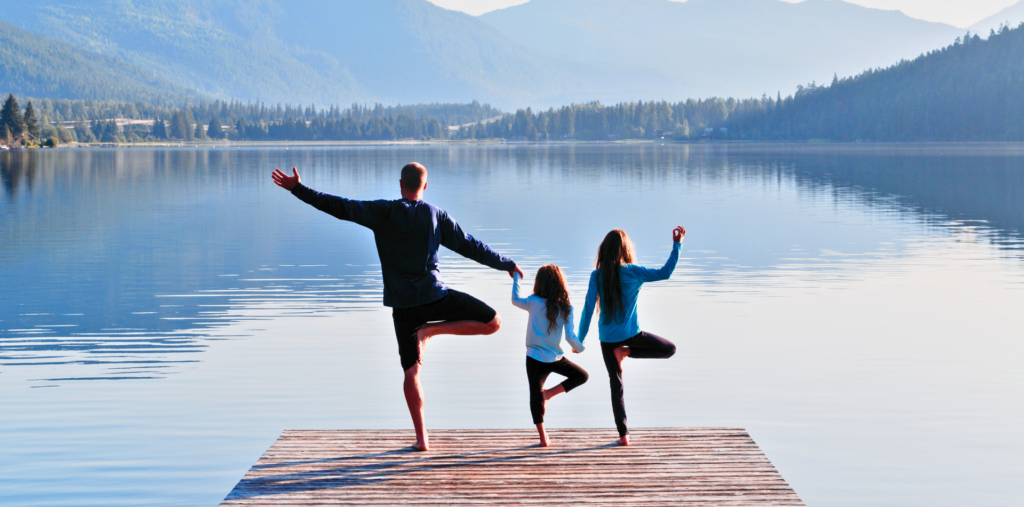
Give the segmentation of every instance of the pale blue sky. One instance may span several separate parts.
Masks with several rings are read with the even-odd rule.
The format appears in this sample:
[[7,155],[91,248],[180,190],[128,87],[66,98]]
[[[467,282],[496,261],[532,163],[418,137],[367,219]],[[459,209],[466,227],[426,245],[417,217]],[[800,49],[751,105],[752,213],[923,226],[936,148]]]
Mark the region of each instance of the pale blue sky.
[[[899,10],[914,18],[945,23],[959,27],[967,27],[1019,1],[1020,0],[847,0],[852,3],[868,7],[889,10]],[[474,15],[478,15],[488,11],[524,3],[527,0],[429,0],[436,4],[450,9],[459,10]],[[798,4],[800,0],[783,0]]]

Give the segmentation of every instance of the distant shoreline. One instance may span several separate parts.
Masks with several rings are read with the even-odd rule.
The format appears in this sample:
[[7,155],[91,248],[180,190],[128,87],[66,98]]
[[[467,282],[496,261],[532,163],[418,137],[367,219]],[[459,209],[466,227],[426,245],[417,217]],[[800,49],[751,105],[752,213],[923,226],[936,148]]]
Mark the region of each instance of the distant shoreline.
[[811,140],[714,140],[716,141],[651,139],[599,140],[516,141],[512,142],[498,139],[486,140],[398,140],[304,141],[217,141],[114,143],[69,143],[60,145],[57,149],[106,148],[200,148],[283,147],[350,146],[488,146],[555,146],[578,145],[621,145],[662,144],[704,146],[780,146],[791,145],[795,146],[894,147],[955,145],[966,146],[991,146],[1024,145],[1021,141],[875,141],[866,142]]

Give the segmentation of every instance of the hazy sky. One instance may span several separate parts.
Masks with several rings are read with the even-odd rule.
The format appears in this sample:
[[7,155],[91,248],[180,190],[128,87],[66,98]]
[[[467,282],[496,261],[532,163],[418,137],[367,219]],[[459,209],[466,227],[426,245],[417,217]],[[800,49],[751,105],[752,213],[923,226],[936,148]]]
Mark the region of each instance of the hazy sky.
[[[912,17],[925,20],[941,22],[960,27],[967,27],[1019,1],[1020,0],[846,0],[852,3],[873,8],[892,10],[900,10]],[[501,8],[524,3],[527,0],[429,0],[438,5],[475,15]],[[798,4],[800,0],[783,0]]]

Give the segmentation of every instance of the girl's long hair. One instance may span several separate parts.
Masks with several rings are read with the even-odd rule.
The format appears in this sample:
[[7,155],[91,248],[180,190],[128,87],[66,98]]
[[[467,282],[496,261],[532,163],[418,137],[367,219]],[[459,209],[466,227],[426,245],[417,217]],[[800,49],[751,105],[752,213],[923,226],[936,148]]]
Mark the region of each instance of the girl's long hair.
[[635,247],[628,235],[619,228],[611,231],[606,235],[599,248],[597,256],[596,267],[599,271],[600,282],[599,301],[599,307],[602,314],[601,318],[604,323],[611,323],[613,319],[620,322],[624,317],[624,311],[623,296],[620,277],[620,267],[624,264],[632,264],[635,260]]
[[570,304],[570,299],[564,274],[558,266],[550,264],[541,267],[538,271],[535,279],[534,294],[546,300],[546,316],[549,322],[548,333],[552,332],[556,328],[559,317],[567,320],[571,311]]

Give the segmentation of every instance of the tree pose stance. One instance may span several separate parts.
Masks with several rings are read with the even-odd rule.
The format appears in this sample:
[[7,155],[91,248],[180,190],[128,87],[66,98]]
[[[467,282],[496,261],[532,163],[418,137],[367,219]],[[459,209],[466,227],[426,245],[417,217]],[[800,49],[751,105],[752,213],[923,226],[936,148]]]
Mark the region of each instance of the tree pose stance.
[[[512,304],[529,312],[529,325],[527,329],[526,344],[527,348],[526,367],[530,391],[530,403],[531,413],[539,434],[541,447],[549,447],[551,443],[545,430],[543,420],[548,400],[559,394],[571,391],[588,380],[587,372],[564,357],[560,345],[563,332],[574,353],[581,353],[585,349],[576,336],[574,330],[574,316],[564,275],[557,265],[545,265],[539,269],[535,279],[533,294],[525,298],[520,295],[520,274],[514,274],[513,281]],[[543,389],[544,383],[551,372],[567,377],[562,383],[550,389]]]
[[624,231],[616,229],[607,234],[599,248],[595,270],[591,274],[587,296],[580,324],[579,340],[584,341],[589,329],[595,308],[600,304],[599,334],[604,362],[610,379],[612,409],[621,445],[630,445],[624,402],[622,363],[626,357],[641,358],[668,358],[674,355],[676,348],[672,342],[650,333],[641,331],[638,321],[637,306],[639,291],[643,283],[668,279],[675,268],[686,231],[682,226],[673,229],[673,249],[665,265],[659,269],[650,269],[633,264],[636,256],[633,243]]
[[440,280],[438,266],[438,250],[441,245],[463,256],[492,268],[522,275],[515,263],[464,232],[446,212],[422,200],[427,186],[427,169],[420,164],[411,162],[402,168],[400,182],[401,200],[356,201],[321,193],[304,186],[295,167],[290,177],[279,169],[273,171],[274,182],[308,204],[339,219],[354,222],[373,231],[383,274],[384,290],[383,303],[392,309],[401,365],[405,373],[404,392],[416,434],[415,450],[425,451],[429,449],[428,435],[424,425],[424,397],[419,375],[423,348],[430,337],[438,335],[491,335],[500,329],[501,319],[495,310],[472,296],[446,287]]

